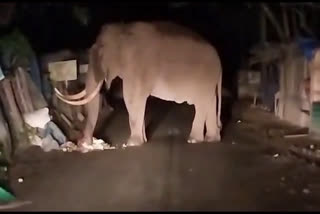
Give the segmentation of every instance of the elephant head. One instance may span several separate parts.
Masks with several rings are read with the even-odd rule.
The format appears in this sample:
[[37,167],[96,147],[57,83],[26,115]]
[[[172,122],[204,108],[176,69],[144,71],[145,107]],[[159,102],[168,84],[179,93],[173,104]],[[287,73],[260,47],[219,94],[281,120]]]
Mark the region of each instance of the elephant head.
[[[95,44],[90,48],[89,53],[89,62],[87,75],[86,80],[86,88],[84,89],[80,92],[76,94],[72,95],[63,95],[56,87],[55,90],[56,96],[61,100],[69,104],[74,105],[84,105],[88,103],[95,97],[96,97],[100,90],[102,86],[104,80],[107,80],[107,74],[108,72],[103,69],[103,64],[102,55],[100,50],[96,44]],[[93,90],[89,91],[91,90],[88,88],[93,88]]]
[[84,105],[90,102],[99,92],[105,79],[107,89],[109,89],[111,83],[117,76],[121,76],[119,67],[121,46],[121,42],[123,39],[123,34],[122,25],[112,25],[107,27],[103,27],[96,41],[89,50],[89,62],[87,75],[86,82],[86,88],[82,91],[76,94],[72,95],[63,95],[59,90],[55,88],[55,92],[58,98],[63,101],[69,104],[74,105]]
[[[109,73],[105,63],[106,62],[103,58],[103,47],[94,44],[89,51],[89,60],[88,71],[86,77],[85,89],[78,93],[73,95],[63,95],[56,87],[55,90],[56,96],[62,101],[71,105],[85,105],[87,116],[82,138],[78,140],[78,144],[88,143],[92,143],[93,132],[94,132],[98,118],[100,107],[101,101],[100,97],[99,93],[104,81],[106,80],[107,88],[111,85],[107,83],[113,81],[108,78]],[[113,107],[109,106],[107,102],[103,102],[108,115],[113,111]],[[105,101],[104,98],[102,101]]]

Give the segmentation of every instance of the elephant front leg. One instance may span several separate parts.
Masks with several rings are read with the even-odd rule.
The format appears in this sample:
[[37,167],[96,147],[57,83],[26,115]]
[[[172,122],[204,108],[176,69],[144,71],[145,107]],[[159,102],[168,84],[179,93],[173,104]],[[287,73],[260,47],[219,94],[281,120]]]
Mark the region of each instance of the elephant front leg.
[[128,146],[139,146],[146,142],[145,129],[145,123],[144,119],[147,96],[141,96],[138,91],[133,89],[129,90],[129,89],[124,87],[124,98],[128,112],[129,116],[130,132],[130,136],[126,144]]
[[[85,109],[87,116],[84,130],[83,131],[83,136],[82,138],[78,140],[78,145],[80,145],[84,143],[91,144],[92,144],[93,134],[96,126],[100,108],[101,101],[101,97],[99,93],[95,98],[85,105]],[[86,84],[86,90],[90,93],[97,87],[98,83],[95,79],[93,75],[92,76],[93,72],[89,73],[87,77]]]
[[96,125],[99,113],[100,107],[100,102],[101,98],[100,95],[97,95],[91,102],[87,104],[85,108],[87,113],[87,117],[84,131],[83,132],[83,136],[78,142],[79,145],[84,144],[82,143],[92,144],[93,135]]
[[188,139],[188,143],[199,143],[204,141],[204,132],[205,114],[206,112],[204,106],[200,104],[195,104],[195,116],[193,122],[192,127],[189,138]]

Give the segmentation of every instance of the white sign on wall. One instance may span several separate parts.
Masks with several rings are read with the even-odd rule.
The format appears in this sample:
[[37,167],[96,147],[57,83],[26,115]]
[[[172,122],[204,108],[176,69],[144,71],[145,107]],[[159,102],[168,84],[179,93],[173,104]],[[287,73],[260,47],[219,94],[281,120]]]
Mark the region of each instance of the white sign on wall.
[[66,61],[61,61],[49,63],[48,67],[50,75],[50,79],[56,81],[61,81],[76,80],[77,78],[77,61],[75,60],[70,60]]

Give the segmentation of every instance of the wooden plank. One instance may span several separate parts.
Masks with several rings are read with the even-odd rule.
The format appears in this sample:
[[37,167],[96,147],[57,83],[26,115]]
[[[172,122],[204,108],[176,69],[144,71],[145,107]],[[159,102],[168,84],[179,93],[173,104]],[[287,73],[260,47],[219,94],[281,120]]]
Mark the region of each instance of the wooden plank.
[[43,95],[40,90],[35,84],[31,78],[30,74],[24,71],[23,74],[25,81],[25,82],[28,86],[28,89],[30,96],[32,104],[34,110],[42,109],[43,108],[48,107],[48,105]]
[[24,123],[21,115],[18,109],[15,99],[11,84],[11,80],[9,79],[5,79],[0,82],[0,97],[4,112],[4,114],[7,119],[12,138],[14,150],[22,148],[24,148],[29,145],[29,140],[25,131],[24,127]]
[[24,72],[25,72],[22,68],[18,68],[15,72],[11,82],[13,87],[13,91],[16,98],[17,98],[16,101],[20,111],[22,114],[32,112],[34,109],[32,104],[32,100],[29,91],[29,85],[25,77],[24,76]]
[[3,153],[0,156],[6,160],[7,162],[11,162],[12,149],[12,145],[10,133],[9,128],[7,122],[4,117],[2,107],[1,109],[1,104],[0,107],[0,144],[1,144],[3,149],[2,150]]
[[28,109],[28,107],[24,98],[22,91],[21,81],[19,80],[19,76],[15,74],[12,79],[12,84],[13,92],[16,98],[17,105],[19,109],[22,114],[29,112]]

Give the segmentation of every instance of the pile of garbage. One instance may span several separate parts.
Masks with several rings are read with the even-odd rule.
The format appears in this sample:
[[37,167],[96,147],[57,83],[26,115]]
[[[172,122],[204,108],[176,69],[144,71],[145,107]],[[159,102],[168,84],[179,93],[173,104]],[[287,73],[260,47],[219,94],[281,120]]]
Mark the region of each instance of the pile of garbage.
[[66,137],[56,124],[51,120],[51,116],[49,114],[49,108],[43,108],[23,115],[24,120],[28,127],[28,136],[30,141],[32,145],[40,146],[46,153],[53,150],[61,150],[65,152],[71,152],[76,151],[84,153],[92,151],[99,150],[115,149],[116,148],[111,146],[100,139],[93,138],[92,144],[84,143],[78,146],[72,142],[68,141]]
[[115,147],[111,146],[100,139],[93,138],[92,144],[84,143],[80,146],[78,146],[73,143],[69,141],[62,145],[61,146],[62,151],[67,152],[71,152],[76,151],[84,153],[97,150],[104,150],[115,149]]

